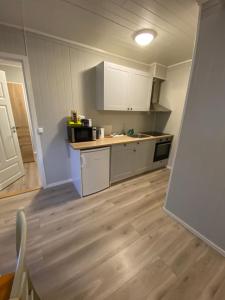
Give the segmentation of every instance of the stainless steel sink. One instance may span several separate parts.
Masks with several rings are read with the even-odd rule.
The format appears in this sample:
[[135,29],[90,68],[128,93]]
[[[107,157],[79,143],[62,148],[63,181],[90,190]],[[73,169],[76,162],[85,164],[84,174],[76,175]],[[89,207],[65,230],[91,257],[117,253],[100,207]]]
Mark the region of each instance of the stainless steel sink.
[[129,136],[129,137],[138,138],[143,138],[150,137],[150,135],[138,133],[139,134],[134,134]]

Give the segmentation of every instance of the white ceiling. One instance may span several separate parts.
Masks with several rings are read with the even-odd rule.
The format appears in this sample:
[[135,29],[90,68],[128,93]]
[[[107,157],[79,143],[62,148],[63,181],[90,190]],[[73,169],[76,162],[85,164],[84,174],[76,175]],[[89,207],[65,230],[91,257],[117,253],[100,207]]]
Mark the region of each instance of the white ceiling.
[[[0,0],[0,22],[4,22],[16,25],[22,25],[24,22],[26,27],[60,37],[86,44],[90,46],[95,47],[123,56],[147,63],[158,62],[162,64],[169,65],[189,59],[192,57],[193,46],[196,29],[198,11],[198,7],[195,0],[23,0],[24,13],[24,20],[22,20],[21,13],[21,0]],[[135,44],[132,38],[134,32],[144,28],[150,28],[155,30],[158,34],[156,39],[147,48],[142,48]]]

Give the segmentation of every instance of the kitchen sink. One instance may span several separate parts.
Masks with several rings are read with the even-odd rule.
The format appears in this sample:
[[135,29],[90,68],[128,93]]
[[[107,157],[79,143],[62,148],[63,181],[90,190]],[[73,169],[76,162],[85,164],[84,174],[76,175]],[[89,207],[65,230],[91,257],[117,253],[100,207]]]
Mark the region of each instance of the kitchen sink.
[[129,136],[129,137],[138,138],[146,138],[150,136],[150,135],[138,133],[139,134],[134,134]]

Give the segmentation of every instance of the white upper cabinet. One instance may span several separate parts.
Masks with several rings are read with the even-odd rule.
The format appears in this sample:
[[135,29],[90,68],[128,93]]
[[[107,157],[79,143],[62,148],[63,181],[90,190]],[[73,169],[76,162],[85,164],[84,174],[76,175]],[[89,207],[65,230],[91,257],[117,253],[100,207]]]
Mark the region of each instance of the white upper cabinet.
[[109,110],[132,111],[149,111],[152,83],[152,78],[149,73],[140,71],[122,66],[106,62],[103,62],[97,66],[97,73],[96,71],[97,83],[96,95],[97,101],[97,109],[102,110]]
[[106,64],[105,68],[104,69],[104,105],[105,109],[110,110],[126,110],[127,108],[128,88],[128,84],[129,74],[127,70],[125,70],[119,66],[109,65],[111,64]]
[[129,81],[128,98],[129,105],[133,111],[149,111],[151,94],[150,95],[152,84],[152,80],[149,75],[148,73],[139,72],[135,70],[131,70],[130,75]]

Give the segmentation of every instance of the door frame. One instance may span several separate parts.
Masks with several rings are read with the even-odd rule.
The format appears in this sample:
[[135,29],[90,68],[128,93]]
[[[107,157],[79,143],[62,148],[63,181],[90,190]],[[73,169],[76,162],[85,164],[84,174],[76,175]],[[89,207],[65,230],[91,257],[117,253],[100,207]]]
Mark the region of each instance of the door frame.
[[42,187],[45,188],[47,187],[45,169],[44,170],[43,154],[40,137],[37,130],[38,126],[37,116],[36,111],[34,98],[31,77],[30,72],[30,68],[28,58],[27,56],[8,53],[2,52],[0,52],[0,59],[13,61],[22,63],[21,64],[24,78],[25,86],[24,85],[25,93],[25,104],[27,108],[28,118],[31,122],[32,132],[31,131],[32,142],[35,146],[36,152],[37,164],[41,182]]

